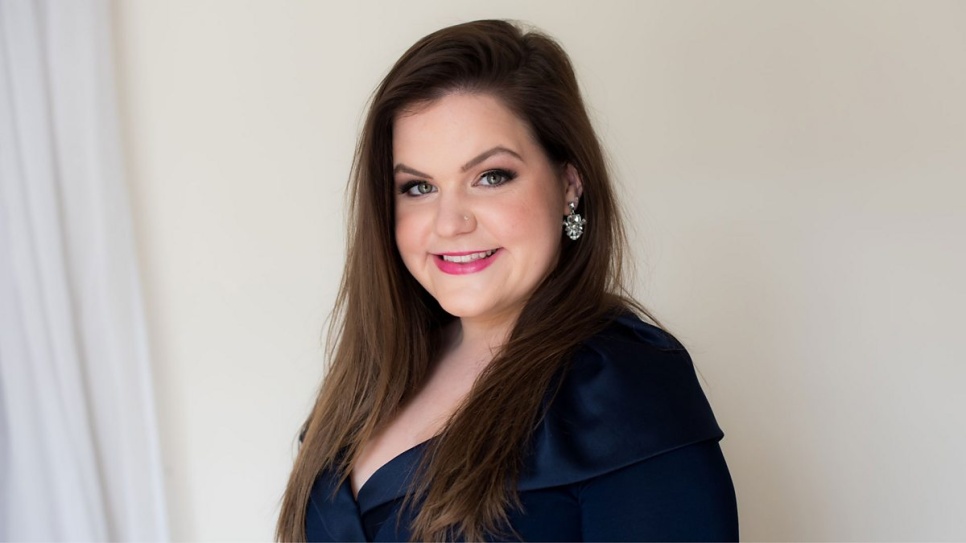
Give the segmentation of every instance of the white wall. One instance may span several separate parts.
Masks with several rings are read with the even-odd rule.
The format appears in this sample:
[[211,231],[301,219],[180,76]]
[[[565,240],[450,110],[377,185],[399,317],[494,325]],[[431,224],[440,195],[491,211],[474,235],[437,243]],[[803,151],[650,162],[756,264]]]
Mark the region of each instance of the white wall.
[[534,23],[558,38],[573,56],[598,128],[612,156],[635,232],[642,297],[690,347],[726,435],[723,443],[737,487],[745,540],[966,539],[966,401],[963,394],[966,206],[966,2],[678,2],[608,1],[372,2],[184,0],[116,3],[118,61],[129,168],[152,335],[173,533],[177,539],[268,540],[294,450],[294,437],[318,384],[322,354],[320,335],[341,273],[343,188],[366,99],[395,58],[412,42],[440,26],[483,17],[518,18]]

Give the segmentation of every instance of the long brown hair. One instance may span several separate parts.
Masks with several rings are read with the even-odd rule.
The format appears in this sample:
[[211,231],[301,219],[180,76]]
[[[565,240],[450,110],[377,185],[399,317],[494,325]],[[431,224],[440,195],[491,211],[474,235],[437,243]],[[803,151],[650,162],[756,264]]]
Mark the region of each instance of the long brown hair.
[[329,367],[314,407],[303,428],[303,440],[285,493],[276,536],[281,541],[303,540],[306,508],[313,482],[322,470],[335,470],[344,482],[361,448],[407,399],[419,390],[441,345],[441,328],[453,318],[407,273],[394,240],[394,214],[392,138],[393,120],[409,109],[457,91],[492,94],[527,124],[551,162],[574,165],[584,185],[578,211],[589,220],[584,236],[575,242],[562,236],[559,260],[525,305],[504,347],[478,378],[468,396],[428,448],[418,481],[407,503],[420,505],[411,531],[415,540],[480,539],[507,529],[507,511],[518,503],[515,488],[529,439],[540,419],[547,392],[579,343],[600,329],[619,307],[643,310],[623,295],[621,262],[625,238],[602,152],[583,103],[571,63],[562,48],[545,34],[521,29],[506,21],[486,20],[452,26],[433,33],[418,41],[399,59],[374,93],[356,152],[351,180],[347,258],[330,335]]

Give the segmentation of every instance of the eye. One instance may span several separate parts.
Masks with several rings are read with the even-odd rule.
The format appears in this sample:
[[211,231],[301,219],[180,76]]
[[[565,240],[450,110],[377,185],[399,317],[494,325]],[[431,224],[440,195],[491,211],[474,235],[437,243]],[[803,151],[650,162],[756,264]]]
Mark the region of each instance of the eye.
[[507,183],[516,177],[515,173],[510,171],[497,169],[488,171],[483,174],[480,179],[480,184],[484,186],[498,186]]
[[409,196],[416,197],[435,192],[435,187],[426,181],[413,181],[408,183],[407,183],[401,188],[400,192]]

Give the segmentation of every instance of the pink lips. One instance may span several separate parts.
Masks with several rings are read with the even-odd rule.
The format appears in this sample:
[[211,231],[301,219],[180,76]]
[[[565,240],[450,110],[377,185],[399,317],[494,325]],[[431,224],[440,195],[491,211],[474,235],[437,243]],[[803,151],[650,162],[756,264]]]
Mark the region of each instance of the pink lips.
[[[434,255],[434,261],[440,270],[445,273],[457,275],[475,273],[480,271],[486,268],[495,261],[496,257],[500,254],[500,249],[495,250],[475,251],[447,253]],[[482,253],[493,253],[486,256],[478,256]],[[466,262],[458,261],[452,259],[467,260]]]

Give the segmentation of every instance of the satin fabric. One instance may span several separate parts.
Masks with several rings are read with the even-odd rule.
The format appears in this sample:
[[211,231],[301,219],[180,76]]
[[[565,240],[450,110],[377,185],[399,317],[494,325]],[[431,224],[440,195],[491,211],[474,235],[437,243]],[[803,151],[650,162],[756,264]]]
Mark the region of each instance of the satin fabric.
[[[685,349],[669,335],[631,315],[622,315],[588,341],[575,353],[559,389],[537,429],[517,487],[524,507],[510,512],[509,530],[522,540],[735,540],[738,535],[736,506],[732,482],[717,442],[724,436],[696,379],[692,363]],[[415,512],[400,510],[428,441],[398,455],[374,473],[354,498],[347,480],[340,485],[335,473],[321,472],[313,486],[306,514],[306,535],[310,541],[397,541],[410,539],[409,524]]]

